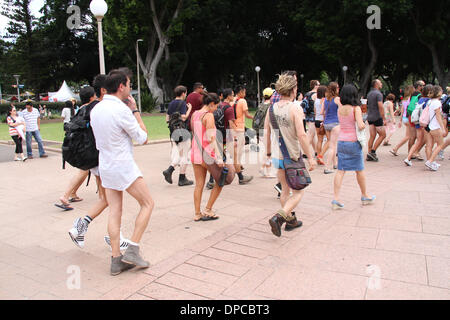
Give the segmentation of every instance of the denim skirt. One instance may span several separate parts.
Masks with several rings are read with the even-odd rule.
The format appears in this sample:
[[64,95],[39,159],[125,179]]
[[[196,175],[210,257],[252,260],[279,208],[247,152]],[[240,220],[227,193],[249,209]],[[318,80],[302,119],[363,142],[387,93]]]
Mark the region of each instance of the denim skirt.
[[362,147],[358,141],[354,142],[338,141],[337,154],[338,152],[338,170],[343,171],[364,171],[364,161]]

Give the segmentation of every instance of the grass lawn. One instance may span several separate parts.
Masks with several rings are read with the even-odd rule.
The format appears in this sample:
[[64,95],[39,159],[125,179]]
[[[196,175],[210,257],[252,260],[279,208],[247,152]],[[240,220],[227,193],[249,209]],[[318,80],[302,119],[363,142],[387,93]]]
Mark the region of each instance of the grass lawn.
[[[143,117],[143,119],[146,126],[149,131],[149,136],[150,140],[154,140],[169,139],[169,131],[167,125],[165,121],[165,114],[160,116]],[[63,123],[50,123],[41,125],[41,135],[44,140],[58,141],[62,142],[64,138]],[[0,126],[0,140],[11,140],[8,127],[6,124],[2,123]],[[252,121],[250,119],[246,119],[247,127],[251,128]]]

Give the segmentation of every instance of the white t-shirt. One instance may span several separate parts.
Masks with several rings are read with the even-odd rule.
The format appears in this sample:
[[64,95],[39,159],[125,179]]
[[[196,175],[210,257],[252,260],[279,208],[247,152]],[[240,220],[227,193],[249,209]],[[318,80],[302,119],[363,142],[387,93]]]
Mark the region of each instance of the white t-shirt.
[[315,101],[314,108],[315,106],[315,120],[318,121],[322,121],[324,120],[324,116],[322,115],[321,114],[323,108],[322,99],[317,98]]
[[64,119],[64,123],[69,123],[71,119],[71,109],[69,108],[64,108],[61,115]]
[[28,110],[27,109],[23,110],[22,115],[23,119],[24,118],[26,126],[26,131],[29,132],[39,131],[37,120],[40,116],[39,112],[35,107],[34,109],[33,107],[32,112],[28,112]]
[[133,140],[140,144],[144,144],[147,140],[147,134],[140,127],[136,119],[129,108],[121,101],[117,97],[110,95],[105,95],[102,101],[97,104],[90,113],[91,123],[96,141],[96,146],[99,151],[99,165],[98,169],[103,187],[109,189],[120,191],[124,191],[130,187],[142,174],[134,161],[133,152]]
[[442,109],[441,111],[442,106],[441,102],[437,99],[432,99],[429,107],[430,121],[430,122],[429,126],[430,130],[436,130],[441,128],[438,121],[436,117],[436,112],[438,112],[442,113]]

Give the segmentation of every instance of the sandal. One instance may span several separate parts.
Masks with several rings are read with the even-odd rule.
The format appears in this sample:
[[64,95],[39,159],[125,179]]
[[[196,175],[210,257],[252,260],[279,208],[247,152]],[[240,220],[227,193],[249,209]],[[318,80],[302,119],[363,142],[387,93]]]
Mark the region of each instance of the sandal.
[[55,204],[55,206],[65,211],[70,211],[75,209],[72,207],[69,206],[71,205],[61,204]]
[[201,214],[195,214],[195,216],[194,221],[197,222],[202,221],[203,215],[204,214],[199,213]]
[[69,198],[69,203],[75,203],[83,201],[83,199],[77,196],[75,197]]
[[203,221],[215,220],[219,219],[219,216],[216,215],[216,210],[210,209],[205,209],[205,213],[202,215],[207,219]]
[[391,150],[390,153],[394,156],[398,156],[398,153],[393,150]]

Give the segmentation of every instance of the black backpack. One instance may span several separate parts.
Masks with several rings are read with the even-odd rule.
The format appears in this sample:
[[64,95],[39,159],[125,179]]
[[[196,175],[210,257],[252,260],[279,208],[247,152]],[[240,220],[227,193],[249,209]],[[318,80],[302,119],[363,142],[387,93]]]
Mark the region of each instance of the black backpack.
[[66,133],[62,147],[63,169],[65,169],[65,163],[67,162],[74,167],[84,170],[88,170],[97,167],[99,162],[98,161],[99,153],[96,147],[95,139],[92,128],[90,124],[90,113],[98,102],[99,101],[95,101],[90,104],[80,109],[77,113],[66,126]]
[[225,104],[227,105],[221,103],[213,114],[214,116],[215,123],[216,127],[216,129],[222,133],[222,138],[225,139],[226,130],[225,123],[225,112],[228,108],[232,107],[228,104]]
[[301,105],[306,115],[311,115],[315,113],[314,102],[314,101],[312,98],[313,95],[317,93],[314,92],[309,92],[309,94],[308,92],[303,100],[302,99]]
[[[179,100],[177,107],[174,113],[172,113],[169,117],[168,127],[170,132],[170,137],[172,137],[173,133],[177,130],[183,129],[186,130],[186,123],[182,120],[182,116],[180,112],[181,108],[183,104],[183,101]],[[177,140],[181,140],[182,139],[181,135]],[[182,142],[180,141],[174,141],[177,142]]]
[[267,114],[267,110],[273,105],[271,104],[262,103],[258,108],[253,120],[252,126],[254,130],[259,130],[264,129],[264,125],[266,116]]

